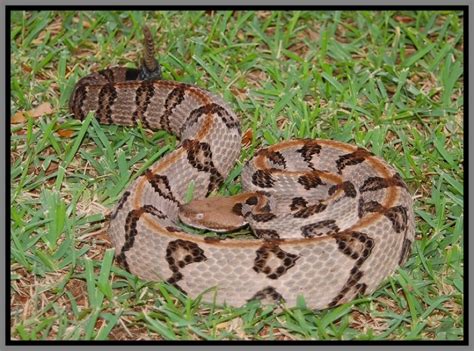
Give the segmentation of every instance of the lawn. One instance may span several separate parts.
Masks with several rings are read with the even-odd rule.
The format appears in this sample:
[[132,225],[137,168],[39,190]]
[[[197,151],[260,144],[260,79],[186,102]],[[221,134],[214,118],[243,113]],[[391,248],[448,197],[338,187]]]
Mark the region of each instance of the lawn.
[[[47,11],[33,12],[13,11],[11,15],[11,105],[10,234],[11,314],[10,333],[13,340],[446,340],[464,339],[464,240],[464,143],[463,11],[203,11],[167,12]],[[292,138],[325,138],[352,143],[366,148],[388,160],[405,179],[415,201],[416,239],[408,262],[382,284],[374,294],[332,309],[314,312],[301,306],[262,306],[254,302],[240,308],[211,305],[187,298],[167,284],[146,282],[137,278],[113,263],[113,250],[105,231],[106,217],[129,183],[163,155],[176,148],[177,138],[163,131],[100,125],[91,117],[82,123],[72,118],[66,106],[74,84],[90,72],[115,65],[135,67],[141,55],[142,25],[147,24],[155,35],[164,78],[195,84],[223,96],[240,118],[245,138],[240,159],[219,193],[234,194],[240,189],[239,175],[243,163],[259,148]]]

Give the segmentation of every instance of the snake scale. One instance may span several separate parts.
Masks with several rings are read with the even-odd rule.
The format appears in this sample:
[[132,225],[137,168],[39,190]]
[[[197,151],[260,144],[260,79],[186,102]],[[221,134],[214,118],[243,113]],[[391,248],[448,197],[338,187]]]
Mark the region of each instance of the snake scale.
[[[130,272],[145,280],[166,281],[192,297],[202,294],[203,300],[238,306],[257,298],[265,303],[284,301],[288,306],[295,305],[298,296],[302,295],[310,309],[323,309],[350,301],[359,294],[369,294],[408,257],[414,237],[414,216],[411,196],[406,185],[397,172],[383,160],[365,149],[337,141],[310,139],[285,141],[260,150],[244,166],[241,176],[243,193],[230,198],[206,197],[223,183],[240,154],[241,140],[240,123],[235,114],[221,98],[196,86],[173,81],[161,80],[160,66],[155,58],[152,36],[148,28],[144,28],[144,59],[139,69],[116,67],[93,73],[79,80],[74,89],[69,105],[72,114],[82,121],[90,110],[101,123],[134,126],[139,122],[149,129],[164,129],[180,138],[179,146],[150,167],[127,189],[110,215],[108,233],[116,249],[116,261]],[[234,239],[210,237],[185,232],[179,225],[180,219],[187,224],[219,231],[235,229],[248,223],[251,227],[256,239]],[[194,200],[186,205],[184,200],[190,183],[194,184]]]

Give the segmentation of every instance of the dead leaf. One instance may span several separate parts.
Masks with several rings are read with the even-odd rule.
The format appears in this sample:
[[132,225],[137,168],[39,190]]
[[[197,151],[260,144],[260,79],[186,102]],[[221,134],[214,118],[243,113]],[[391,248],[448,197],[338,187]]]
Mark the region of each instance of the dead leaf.
[[48,167],[45,171],[46,176],[47,175],[50,175],[58,170],[59,166],[58,163],[54,162],[51,162]]
[[253,137],[253,133],[252,129],[249,128],[244,134],[242,137],[241,141],[241,145],[245,147],[246,147],[250,146]]
[[263,20],[269,17],[272,13],[271,11],[258,11],[257,10],[256,15],[259,19]]
[[410,17],[406,16],[398,15],[393,17],[395,18],[394,19],[399,22],[405,23],[409,23],[414,21],[414,19]]
[[256,69],[251,71],[247,74],[247,80],[253,82],[254,82],[258,85],[261,85],[261,83],[267,80],[267,76],[266,76],[265,72],[264,72],[260,70]]
[[247,96],[247,89],[238,88],[232,87],[230,90],[233,95],[240,100],[246,100]]
[[27,120],[26,119],[22,111],[17,111],[11,118],[11,123],[14,124],[18,124],[23,123]]
[[74,133],[74,131],[70,129],[60,129],[62,130],[58,130],[57,133],[60,137],[67,138],[71,138]]
[[[84,20],[80,23],[82,23],[82,25],[85,29],[89,29],[91,25],[89,21]],[[77,24],[80,20],[78,19],[80,18],[74,17],[72,21]]]
[[36,38],[31,43],[36,46],[40,45],[45,42],[44,41],[47,35],[51,35],[52,37],[57,36],[60,31],[63,30],[64,26],[60,17],[58,17],[53,21],[55,22],[50,23],[45,30],[42,30]]
[[22,68],[25,72],[30,73],[32,72],[32,68],[26,64],[23,63],[21,66],[22,66]]
[[42,103],[42,104],[29,111],[25,112],[26,111],[17,111],[11,118],[11,123],[13,124],[17,124],[24,123],[26,120],[26,115],[30,116],[28,117],[36,118],[44,115],[51,114],[53,111],[52,107],[50,103],[46,102],[47,103]]
[[36,118],[41,116],[51,114],[53,111],[51,104],[50,105],[48,102],[44,103],[43,103],[35,108],[27,112],[32,117]]

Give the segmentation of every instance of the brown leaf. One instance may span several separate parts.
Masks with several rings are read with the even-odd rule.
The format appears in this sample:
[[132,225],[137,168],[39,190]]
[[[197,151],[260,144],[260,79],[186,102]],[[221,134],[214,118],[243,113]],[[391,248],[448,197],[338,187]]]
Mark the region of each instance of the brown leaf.
[[410,17],[406,16],[398,15],[393,17],[395,18],[394,19],[399,22],[405,23],[409,23],[414,21],[414,19]]
[[245,147],[246,147],[250,146],[253,136],[253,132],[249,127],[242,137],[241,141],[241,145]]
[[242,101],[246,99],[247,97],[247,89],[237,88],[233,87],[230,89],[232,94],[237,98]]
[[50,105],[47,101],[46,103],[43,103],[35,108],[29,111],[28,112],[29,115],[34,118],[49,114],[51,114],[53,111],[51,104]]
[[70,138],[74,133],[74,131],[70,129],[61,129],[57,131],[57,134],[61,137],[66,138]]
[[26,111],[17,111],[11,118],[11,123],[13,124],[17,124],[24,123],[26,120],[26,116],[24,115],[28,115],[29,117],[36,118],[44,115],[51,114],[53,111],[52,107],[50,103],[46,102],[47,103],[42,103],[42,104],[29,111],[25,112]]
[[[85,29],[89,29],[91,26],[90,22],[89,22],[85,20],[82,21],[82,25]],[[77,24],[80,20],[78,19],[80,18],[74,17],[72,21]]]
[[23,112],[21,111],[17,111],[11,118],[11,123],[14,124],[18,124],[23,123],[27,120],[26,119]]
[[25,72],[30,73],[32,72],[32,68],[26,64],[23,63],[21,66],[22,66],[22,68]]
[[45,171],[46,175],[49,175],[57,171],[59,167],[58,163],[52,162],[51,162],[48,167]]
[[247,76],[248,80],[253,81],[259,83],[259,84],[267,79],[266,73],[260,70],[256,69],[251,71],[247,74]]
[[270,15],[271,17],[272,12],[270,11],[258,11],[257,10],[256,15],[259,19],[263,20],[269,17]]

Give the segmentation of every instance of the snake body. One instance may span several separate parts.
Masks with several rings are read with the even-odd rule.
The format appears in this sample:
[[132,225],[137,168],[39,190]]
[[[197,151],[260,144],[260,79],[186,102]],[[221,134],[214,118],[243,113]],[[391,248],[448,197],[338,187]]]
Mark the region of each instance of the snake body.
[[[189,222],[202,220],[207,206],[213,208],[208,216],[217,218],[220,206],[212,206],[211,198],[203,199],[222,184],[240,154],[241,133],[239,120],[227,104],[218,96],[196,86],[177,82],[160,80],[159,64],[151,58],[153,46],[149,30],[145,29],[145,58],[141,69],[117,67],[90,74],[76,84],[70,102],[70,109],[75,117],[82,120],[92,110],[100,122],[106,124],[135,125],[140,121],[146,128],[167,130],[180,138],[179,147],[155,163],[126,190],[111,214],[108,233],[116,249],[116,260],[128,270],[143,279],[169,282],[193,298],[202,293],[203,300],[239,306],[254,298],[267,302],[285,301],[290,306],[295,304],[299,295],[303,296],[308,307],[315,309],[331,307],[351,300],[359,294],[369,294],[407,258],[414,238],[414,217],[411,197],[406,185],[396,171],[383,160],[363,148],[331,140],[288,140],[261,150],[244,166],[241,177],[245,194],[231,198],[226,206],[243,224],[249,223],[257,239],[226,239],[205,237],[183,231],[179,226],[179,218]],[[194,183],[194,202],[185,205],[186,193],[190,183]]]

